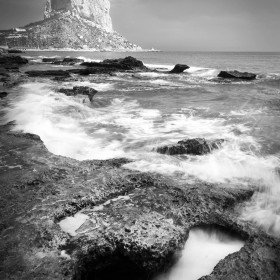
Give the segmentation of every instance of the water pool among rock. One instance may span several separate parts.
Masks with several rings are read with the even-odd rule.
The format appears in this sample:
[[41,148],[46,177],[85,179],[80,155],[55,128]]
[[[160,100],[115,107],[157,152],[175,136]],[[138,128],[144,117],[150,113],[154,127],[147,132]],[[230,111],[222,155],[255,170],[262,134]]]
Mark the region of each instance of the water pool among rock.
[[197,280],[204,276],[211,274],[211,273],[220,260],[224,259],[228,255],[238,251],[244,246],[245,242],[240,238],[221,229],[212,227],[198,227],[191,230],[180,259],[178,261],[169,271],[158,276],[153,280]]

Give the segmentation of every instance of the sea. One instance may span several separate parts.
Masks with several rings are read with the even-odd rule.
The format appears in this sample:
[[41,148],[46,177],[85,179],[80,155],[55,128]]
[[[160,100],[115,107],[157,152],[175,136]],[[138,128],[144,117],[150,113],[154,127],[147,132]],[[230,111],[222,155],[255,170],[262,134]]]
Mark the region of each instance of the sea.
[[[8,98],[8,106],[5,110],[5,121],[16,121],[15,129],[39,135],[51,153],[73,158],[78,160],[119,158],[124,157],[133,160],[123,168],[148,172],[154,172],[172,178],[180,183],[194,184],[200,182],[223,187],[245,187],[257,189],[255,195],[241,210],[240,217],[246,222],[252,223],[274,236],[280,237],[280,53],[190,52],[101,52],[67,51],[52,52],[32,51],[25,54],[32,62],[22,70],[67,69],[73,67],[41,64],[42,57],[68,56],[82,58],[87,61],[101,61],[105,59],[122,58],[130,55],[144,62],[147,67],[158,70],[158,72],[137,73],[116,73],[112,75],[91,75],[85,78],[76,77],[76,82],[57,82],[45,79],[38,79],[18,86]],[[174,144],[181,140],[190,138],[221,139],[226,140],[221,148],[203,156],[182,155],[174,156],[159,154],[155,151],[157,147],[168,144]],[[98,91],[92,102],[87,102],[84,97],[69,97],[56,91],[60,88],[70,88],[74,86],[90,86]],[[222,81],[215,79],[221,70],[236,70],[257,73],[257,79],[253,81]],[[167,74],[177,63],[190,65],[190,69],[181,74]]]

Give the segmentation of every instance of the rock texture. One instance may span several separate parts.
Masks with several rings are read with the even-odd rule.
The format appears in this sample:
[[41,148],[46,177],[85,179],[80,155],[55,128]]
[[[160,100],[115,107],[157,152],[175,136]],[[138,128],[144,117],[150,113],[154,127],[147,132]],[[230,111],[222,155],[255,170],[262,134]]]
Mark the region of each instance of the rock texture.
[[47,19],[65,12],[69,12],[73,16],[80,17],[92,21],[99,25],[107,31],[113,31],[111,18],[109,13],[110,9],[110,2],[107,0],[51,0],[47,0],[45,11],[45,19]]
[[[223,259],[207,279],[215,280],[248,279],[278,280],[280,269],[279,255],[280,249],[279,240],[267,236],[253,226],[239,220],[235,207],[240,210],[240,203],[252,196],[253,190],[198,183],[194,185],[179,185],[165,177],[133,171],[120,167],[129,161],[125,159],[117,159],[105,161],[78,161],[50,154],[37,135],[10,132],[11,124],[0,127],[0,152],[2,160],[0,176],[0,279],[102,279],[146,279],[150,276],[169,267],[178,257],[177,253],[182,249],[187,238],[190,228],[197,225],[216,225],[238,234],[247,241],[242,250]],[[88,217],[72,235],[61,230],[59,222],[80,212]]]
[[215,149],[219,149],[222,144],[224,141],[223,139],[213,140],[206,140],[203,138],[198,138],[194,139],[188,139],[180,141],[177,144],[173,145],[168,145],[160,147],[159,146],[156,150],[158,153],[172,155],[186,154],[197,155],[202,155],[210,153],[211,151]]
[[47,0],[45,11],[45,20],[30,24],[24,27],[5,31],[0,31],[0,45],[8,45],[9,47],[33,49],[36,48],[43,49],[56,48],[89,49],[102,50],[136,50],[141,48],[129,42],[119,34],[113,31],[111,19],[109,14],[110,6],[109,0]]

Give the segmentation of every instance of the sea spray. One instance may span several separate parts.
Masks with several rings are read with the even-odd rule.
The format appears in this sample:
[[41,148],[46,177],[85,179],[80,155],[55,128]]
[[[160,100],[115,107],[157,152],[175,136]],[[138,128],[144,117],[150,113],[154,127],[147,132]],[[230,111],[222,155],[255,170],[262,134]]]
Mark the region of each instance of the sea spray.
[[[262,99],[268,98],[261,93],[261,107],[253,103],[256,99],[254,90],[254,98],[245,94],[250,85],[221,86],[223,90],[235,88],[232,94],[220,92],[221,88],[216,86],[208,89],[172,89],[164,89],[159,80],[188,84],[188,77],[184,74],[177,78],[171,75],[151,73],[153,75],[140,75],[141,80],[133,78],[131,74],[119,75],[109,77],[90,77],[88,81],[74,83],[68,82],[62,84],[30,83],[18,87],[19,92],[11,102],[11,106],[6,115],[6,121],[16,121],[16,130],[38,134],[51,152],[80,160],[89,159],[107,159],[117,157],[125,157],[135,160],[124,167],[140,171],[155,172],[175,178],[183,183],[199,181],[232,185],[254,186],[258,192],[244,210],[242,218],[256,223],[272,234],[279,235],[279,192],[280,181],[275,169],[280,166],[280,160],[277,154],[262,153],[263,144],[255,136],[258,124],[262,124],[264,129],[269,125],[264,117],[271,111],[265,111]],[[201,137],[212,140],[218,137],[226,140],[221,149],[204,156],[171,156],[158,154],[153,150],[158,146],[175,143],[183,139]],[[84,103],[78,98],[68,97],[55,91],[58,86],[71,87],[77,84],[92,86],[100,91],[91,103]],[[137,80],[139,93],[130,92],[130,87]],[[146,93],[144,89],[152,85],[158,87],[159,91],[150,91]],[[267,214],[272,219],[266,219]]]

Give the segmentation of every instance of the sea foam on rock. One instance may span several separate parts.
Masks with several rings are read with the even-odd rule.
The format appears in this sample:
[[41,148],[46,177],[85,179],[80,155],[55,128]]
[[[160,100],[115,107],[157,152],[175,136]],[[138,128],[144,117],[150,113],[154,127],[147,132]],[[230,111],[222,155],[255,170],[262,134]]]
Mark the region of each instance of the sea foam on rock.
[[196,138],[194,139],[188,139],[180,141],[177,144],[173,145],[168,145],[160,147],[159,146],[156,150],[158,153],[172,155],[186,154],[197,155],[202,155],[210,153],[211,151],[215,149],[219,149],[224,141],[223,139],[211,140],[206,140],[203,138]]

